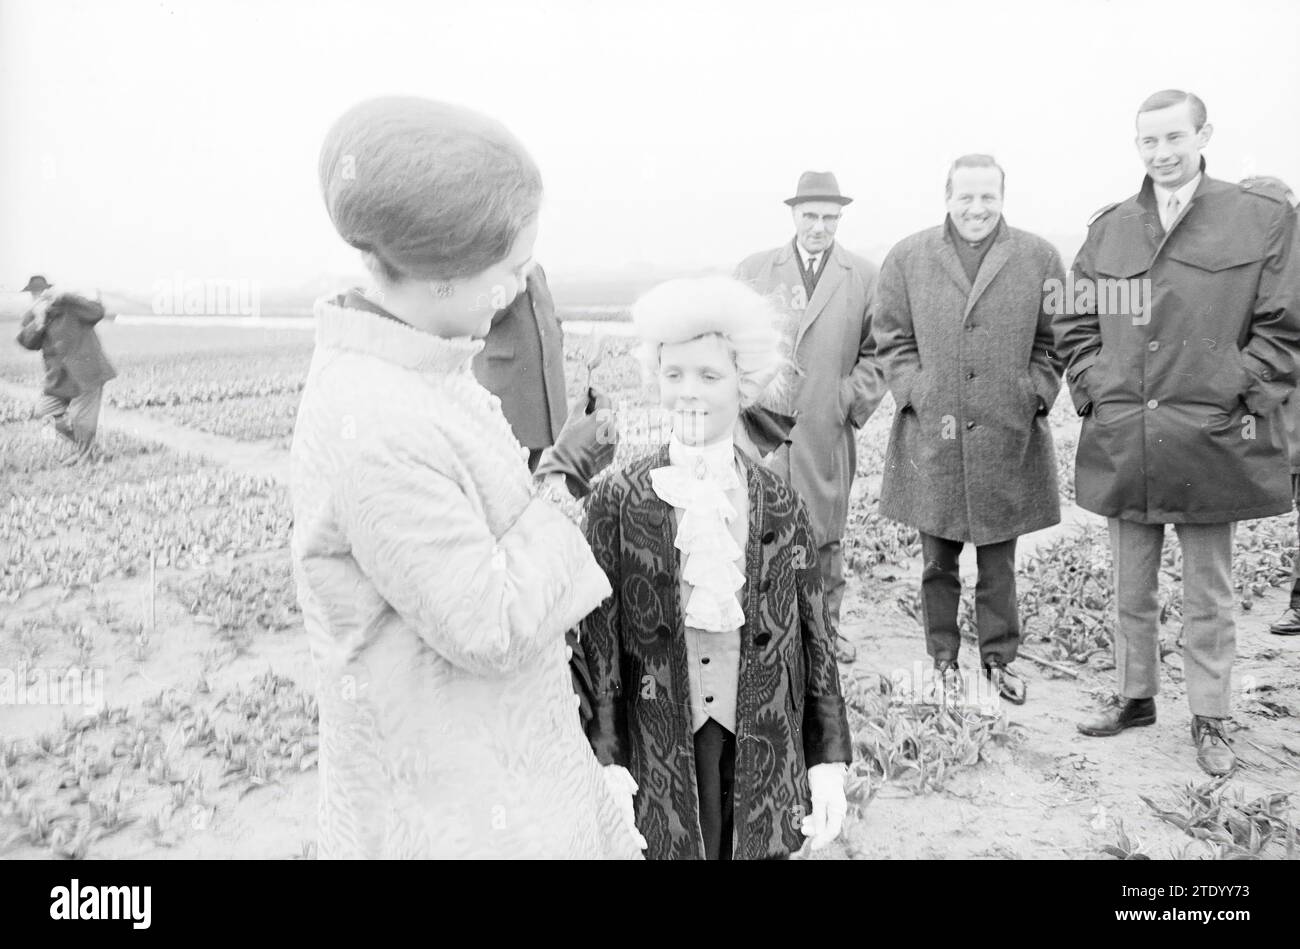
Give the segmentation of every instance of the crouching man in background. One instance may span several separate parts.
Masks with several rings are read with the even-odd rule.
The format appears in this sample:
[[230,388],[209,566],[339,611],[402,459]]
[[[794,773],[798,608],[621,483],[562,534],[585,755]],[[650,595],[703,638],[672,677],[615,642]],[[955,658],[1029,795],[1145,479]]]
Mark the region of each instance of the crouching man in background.
[[97,426],[104,384],[117,376],[99,342],[95,327],[106,314],[102,302],[68,292],[58,292],[40,275],[32,277],[23,290],[33,296],[33,306],[23,315],[18,341],[26,349],[42,352],[46,373],[43,394],[36,407],[36,417],[52,420],[55,430],[70,442],[73,449],[63,464],[75,464],[90,457]]

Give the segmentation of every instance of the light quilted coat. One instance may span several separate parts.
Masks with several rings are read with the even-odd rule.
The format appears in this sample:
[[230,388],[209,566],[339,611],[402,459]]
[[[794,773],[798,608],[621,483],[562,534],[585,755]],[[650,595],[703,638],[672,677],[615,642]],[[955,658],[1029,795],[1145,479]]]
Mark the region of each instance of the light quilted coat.
[[531,496],[529,472],[497,400],[472,377],[469,364],[482,342],[440,339],[379,315],[319,302],[316,343],[292,447],[293,557],[299,597],[319,679],[321,793],[319,855],[324,858],[402,857],[599,858],[640,856],[581,728],[566,658],[565,633],[608,595],[610,588],[577,527],[552,506]]

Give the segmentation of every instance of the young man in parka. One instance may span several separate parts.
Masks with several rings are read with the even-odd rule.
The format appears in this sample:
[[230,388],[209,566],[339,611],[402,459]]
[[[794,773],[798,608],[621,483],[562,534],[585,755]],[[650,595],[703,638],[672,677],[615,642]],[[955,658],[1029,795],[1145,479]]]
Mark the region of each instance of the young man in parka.
[[1138,109],[1136,146],[1147,170],[1140,192],[1097,213],[1072,268],[1076,294],[1053,324],[1075,406],[1084,420],[1077,451],[1076,486],[1079,506],[1108,517],[1118,618],[1114,644],[1120,696],[1111,706],[1077,727],[1086,735],[1106,736],[1153,723],[1160,665],[1158,583],[1165,524],[1174,524],[1183,549],[1184,665],[1198,765],[1210,775],[1228,774],[1236,764],[1224,726],[1230,714],[1231,665],[1236,651],[1231,556],[1235,521],[1285,514],[1292,504],[1279,408],[1294,387],[1300,334],[1300,279],[1293,213],[1279,192],[1263,187],[1249,188],[1209,178],[1201,153],[1213,132],[1199,97],[1168,89],[1150,96]]

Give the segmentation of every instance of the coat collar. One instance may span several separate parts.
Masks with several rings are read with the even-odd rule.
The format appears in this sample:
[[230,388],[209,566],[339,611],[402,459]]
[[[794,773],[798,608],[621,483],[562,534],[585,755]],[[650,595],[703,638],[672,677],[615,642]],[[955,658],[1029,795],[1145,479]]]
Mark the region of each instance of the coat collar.
[[976,275],[975,281],[968,296],[963,318],[967,318],[980,298],[1010,259],[1014,246],[1005,217],[1000,217],[998,227],[993,239],[993,245],[986,254]]
[[[831,247],[812,296],[807,302],[796,336],[794,347],[796,353],[803,337],[810,327],[823,312],[851,268],[851,263],[846,253],[836,241]],[[791,244],[790,253],[793,258],[794,251]]]
[[[1145,175],[1139,191],[1133,199],[1144,211],[1148,211],[1156,216],[1157,222],[1159,218],[1154,182],[1150,175]],[[1207,164],[1203,155],[1200,160],[1200,181],[1187,206],[1190,207],[1192,201],[1201,196],[1206,189],[1207,182],[1211,180],[1206,173]]]
[[1149,268],[1172,237],[1185,231],[1189,219],[1200,219],[1197,207],[1205,203],[1205,198],[1232,187],[1206,174],[1206,162],[1202,156],[1200,169],[1201,179],[1195,191],[1170,230],[1165,232],[1161,224],[1152,179],[1145,175],[1139,192],[1119,204],[1111,213],[1117,219],[1117,233],[1124,236],[1124,276],[1137,274]]
[[945,271],[955,284],[967,294],[963,320],[969,316],[978,301],[1010,259],[1016,247],[1016,241],[1003,215],[999,220],[997,229],[992,237],[993,243],[982,261],[973,284],[968,278],[949,235],[947,220],[932,232],[931,248]]
[[404,368],[427,374],[446,375],[469,372],[471,359],[484,347],[484,341],[467,337],[447,339],[417,329],[393,318],[369,311],[342,306],[340,297],[319,299],[315,305],[316,327],[316,345],[321,348],[342,349],[371,355]]

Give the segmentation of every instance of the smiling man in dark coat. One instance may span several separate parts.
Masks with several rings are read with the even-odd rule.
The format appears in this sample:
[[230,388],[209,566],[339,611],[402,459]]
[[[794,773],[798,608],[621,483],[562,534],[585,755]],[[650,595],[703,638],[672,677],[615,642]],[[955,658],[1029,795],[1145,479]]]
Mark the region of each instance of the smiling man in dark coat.
[[891,251],[882,266],[873,336],[898,408],[890,436],[880,500],[880,514],[919,529],[924,562],[921,599],[927,646],[944,699],[960,689],[958,611],[961,588],[957,562],[964,543],[975,544],[977,556],[976,617],[982,667],[1000,695],[1019,705],[1025,700],[1025,682],[1008,667],[1017,655],[1020,633],[1015,586],[1016,537],[1057,523],[1060,519],[1055,452],[1047,415],[1060,389],[1060,368],[1052,351],[1051,317],[1043,308],[1045,282],[1065,276],[1059,255],[1048,241],[1007,225],[1001,214],[1006,175],[990,155],[966,155],[953,162],[946,184],[947,213],[944,223],[906,238]]
[[[1084,419],[1077,452],[1076,487],[1079,506],[1109,518],[1118,620],[1114,639],[1120,699],[1078,728],[1087,735],[1105,736],[1153,722],[1160,665],[1158,581],[1165,524],[1175,524],[1183,553],[1184,665],[1198,763],[1208,774],[1227,774],[1236,763],[1222,723],[1230,714],[1231,667],[1236,648],[1231,569],[1234,522],[1286,513],[1292,504],[1279,406],[1294,388],[1300,332],[1300,280],[1293,213],[1277,189],[1232,184],[1209,178],[1201,152],[1212,134],[1201,99],[1181,91],[1168,90],[1151,95],[1138,110],[1136,146],[1148,172],[1139,193],[1096,214],[1073,267],[1074,283],[1085,290],[1054,321],[1055,334],[1076,408]],[[1125,312],[1103,312],[1102,300],[1123,298],[1116,286],[1140,302]]]

